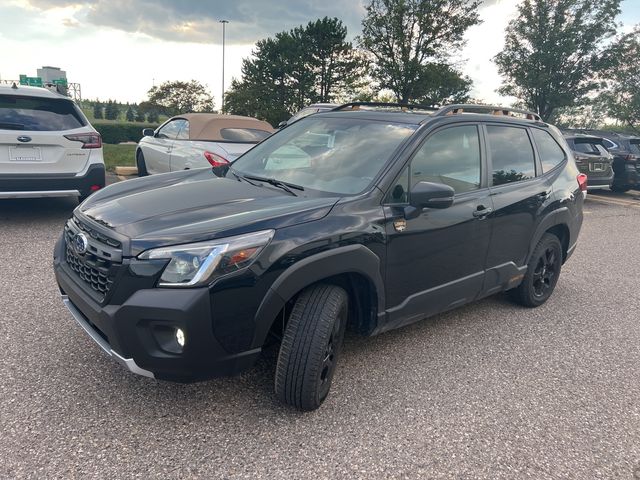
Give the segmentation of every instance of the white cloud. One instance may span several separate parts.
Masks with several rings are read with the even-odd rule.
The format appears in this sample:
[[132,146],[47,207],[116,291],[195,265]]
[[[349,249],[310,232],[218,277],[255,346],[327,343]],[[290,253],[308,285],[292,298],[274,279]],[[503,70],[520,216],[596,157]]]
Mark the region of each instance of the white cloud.
[[502,50],[504,43],[504,31],[510,20],[517,16],[517,6],[521,0],[499,0],[482,9],[480,13],[483,23],[470,28],[466,35],[467,44],[460,55],[463,66],[463,72],[474,80],[474,88],[472,95],[489,103],[510,103],[508,99],[499,95],[495,91],[502,83],[496,66],[492,61],[493,57]]

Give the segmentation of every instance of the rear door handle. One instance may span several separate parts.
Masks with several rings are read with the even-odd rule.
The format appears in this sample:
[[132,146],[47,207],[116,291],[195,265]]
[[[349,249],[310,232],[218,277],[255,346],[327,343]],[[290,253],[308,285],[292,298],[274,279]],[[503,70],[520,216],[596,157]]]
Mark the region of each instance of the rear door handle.
[[478,209],[473,212],[473,216],[480,219],[486,218],[487,216],[493,212],[493,208],[486,208],[482,206],[479,206]]

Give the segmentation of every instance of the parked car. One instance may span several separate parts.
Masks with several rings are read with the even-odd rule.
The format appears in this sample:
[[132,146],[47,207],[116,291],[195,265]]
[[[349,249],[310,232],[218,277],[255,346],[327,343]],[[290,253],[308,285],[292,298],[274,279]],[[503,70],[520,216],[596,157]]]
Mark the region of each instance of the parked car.
[[0,198],[25,198],[74,196],[82,199],[105,186],[105,172],[101,137],[91,125],[83,113],[71,99],[44,88],[21,86],[0,85]]
[[575,251],[581,226],[586,176],[580,172],[561,133],[532,113],[508,110],[506,115],[495,115],[496,107],[452,106],[429,112],[355,110],[351,103],[338,110],[309,116],[274,134],[229,165],[133,180],[108,186],[74,211],[54,249],[54,270],[65,304],[79,324],[103,350],[134,373],[163,380],[190,381],[241,372],[252,365],[269,339],[281,341],[275,376],[275,391],[282,402],[303,410],[316,409],[327,398],[347,327],[365,336],[378,334],[503,291],[528,308],[544,304],[553,293],[563,265]]
[[584,130],[571,130],[574,132],[599,136],[603,137],[603,143],[606,148],[613,156],[613,161],[614,179],[610,190],[617,192],[625,192],[631,189],[640,189],[640,137],[605,131],[582,129]]
[[579,170],[588,176],[587,185],[588,189],[601,189],[611,187],[614,178],[613,163],[613,157],[604,146],[604,138],[597,136],[593,136],[581,134],[568,134],[564,136],[572,150]]
[[291,117],[289,120],[281,122],[278,126],[278,128],[282,128],[310,115],[321,112],[329,111],[340,106],[340,104],[326,103],[316,103],[304,108]]
[[220,163],[230,162],[272,134],[274,130],[269,123],[250,117],[200,113],[194,113],[172,117],[156,130],[145,129],[136,151],[136,161],[139,176],[218,165]]

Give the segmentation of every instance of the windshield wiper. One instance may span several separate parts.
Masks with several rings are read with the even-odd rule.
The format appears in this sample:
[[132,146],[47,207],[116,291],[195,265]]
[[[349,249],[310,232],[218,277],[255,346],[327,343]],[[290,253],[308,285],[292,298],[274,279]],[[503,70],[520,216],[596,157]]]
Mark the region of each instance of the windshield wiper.
[[281,181],[274,178],[267,177],[263,177],[251,175],[242,175],[242,177],[249,180],[253,180],[262,182],[267,183],[274,186],[283,189],[294,196],[298,196],[292,189],[304,191],[304,187],[303,186]]
[[258,186],[257,185],[244,176],[237,173],[232,169],[230,169],[230,172],[239,180],[237,181],[241,181],[243,180],[250,184],[254,186]]

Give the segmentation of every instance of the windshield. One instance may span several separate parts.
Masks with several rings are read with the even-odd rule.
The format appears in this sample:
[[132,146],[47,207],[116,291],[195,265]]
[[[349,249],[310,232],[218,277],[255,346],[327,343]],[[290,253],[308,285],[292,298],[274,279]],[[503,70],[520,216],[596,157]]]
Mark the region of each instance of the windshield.
[[405,139],[411,136],[417,126],[359,119],[351,117],[335,118],[314,116],[297,122],[253,148],[233,163],[233,169],[240,174],[267,177],[302,186],[306,189],[316,190],[344,195],[360,193],[369,185]]
[[24,96],[0,95],[0,129],[24,130],[29,131],[61,131],[75,129],[86,125],[86,122],[73,102],[69,100]]
[[631,140],[630,143],[630,151],[635,154],[640,154],[640,139],[638,140]]

